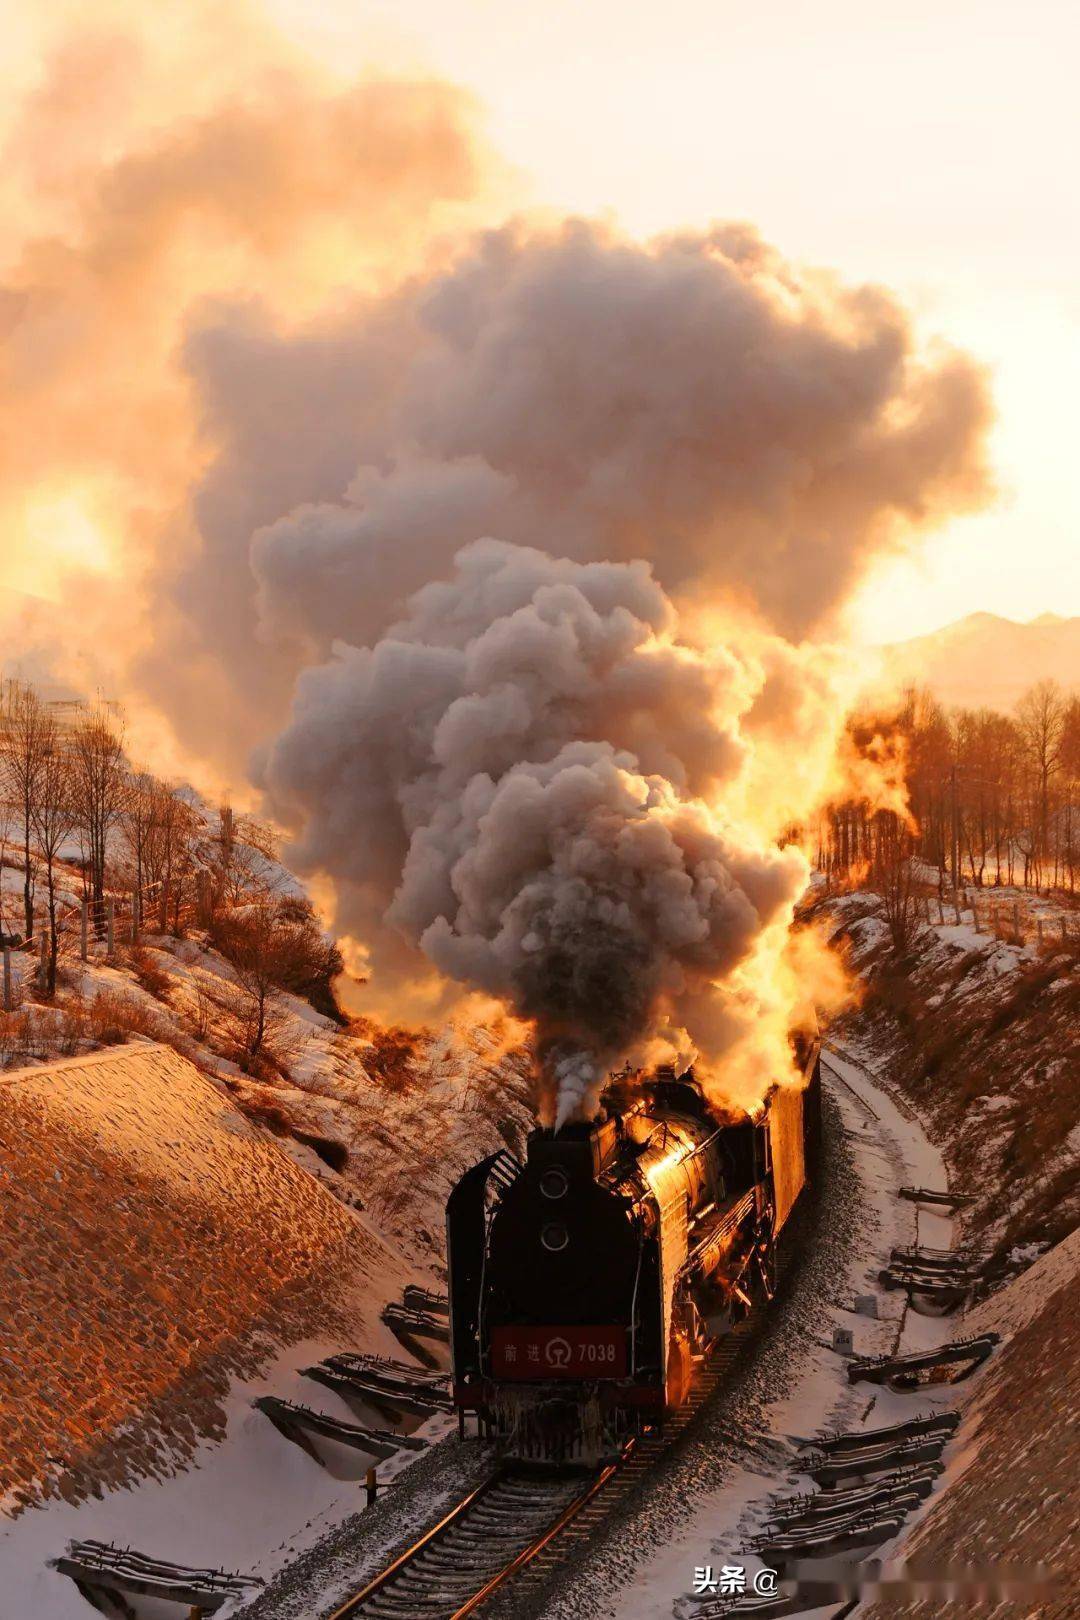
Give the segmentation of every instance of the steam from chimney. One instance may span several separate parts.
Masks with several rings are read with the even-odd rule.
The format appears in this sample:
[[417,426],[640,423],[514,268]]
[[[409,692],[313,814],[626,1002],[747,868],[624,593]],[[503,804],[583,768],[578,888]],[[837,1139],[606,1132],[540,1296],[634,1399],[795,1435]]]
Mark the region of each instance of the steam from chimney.
[[738,726],[761,683],[761,673],[721,648],[705,649],[679,640],[676,612],[644,563],[580,563],[490,539],[462,548],[448,580],[427,584],[411,599],[405,618],[370,648],[340,648],[336,659],[302,676],[294,722],[270,752],[264,775],[273,806],[304,829],[297,850],[303,865],[337,873],[346,910],[375,907],[448,978],[501,998],[533,1026],[557,1122],[589,1103],[611,1065],[625,1056],[718,1056],[715,1030],[695,1012],[749,957],[773,924],[786,923],[808,872],[803,856],[724,819],[724,789],[740,778],[748,751]]
[[[836,651],[801,638],[833,617],[869,560],[910,524],[977,498],[983,489],[978,443],[987,408],[980,373],[962,356],[919,357],[903,314],[886,294],[795,273],[743,226],[639,246],[579,222],[545,235],[514,228],[485,237],[450,270],[408,291],[411,319],[398,375],[344,502],[307,504],[256,534],[252,550],[264,635],[322,659],[300,675],[292,720],[264,756],[262,777],[273,812],[297,831],[296,860],[334,880],[340,924],[371,946],[375,981],[416,981],[415,957],[395,963],[387,934],[409,941],[444,981],[497,996],[534,1027],[554,1119],[588,1108],[607,1069],[624,1057],[697,1059],[746,1098],[791,1071],[787,1035],[800,994],[786,959],[790,918],[809,871],[801,852],[778,844],[785,824],[816,805],[831,777],[846,700]],[[350,354],[365,354],[364,320],[352,328]]]
[[331,83],[245,8],[214,7],[209,27],[175,31],[148,11],[110,0],[111,31],[63,33],[31,95],[7,110],[7,183],[20,197],[4,218],[0,507],[11,556],[6,582],[56,601],[60,622],[88,628],[85,677],[171,729],[176,759],[236,784],[254,741],[269,806],[295,833],[294,861],[334,896],[337,926],[370,954],[373,996],[397,1016],[439,1013],[454,985],[493,993],[534,1023],[554,1111],[585,1107],[605,1067],[625,1055],[699,1055],[745,1093],[780,1075],[806,962],[793,972],[788,924],[807,866],[780,835],[832,790],[848,690],[843,658],[826,644],[846,600],[875,558],[988,495],[983,446],[990,411],[984,373],[963,354],[919,349],[906,313],[889,293],[792,266],[743,224],[638,243],[586,221],[489,229],[500,182],[468,97],[434,81]]

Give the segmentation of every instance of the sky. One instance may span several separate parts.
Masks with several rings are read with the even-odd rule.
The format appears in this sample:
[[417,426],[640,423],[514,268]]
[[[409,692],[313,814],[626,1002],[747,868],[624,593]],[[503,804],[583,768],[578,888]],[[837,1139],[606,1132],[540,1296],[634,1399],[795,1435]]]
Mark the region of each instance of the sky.
[[1080,220],[1074,156],[1079,134],[1073,73],[1080,27],[1074,6],[1043,0],[1022,8],[992,0],[900,5],[779,0],[753,6],[722,0],[680,0],[630,7],[612,0],[426,0],[272,0],[271,11],[288,33],[332,69],[430,70],[475,92],[494,145],[511,166],[507,187],[511,205],[606,216],[637,236],[720,219],[749,219],[791,259],[893,287],[918,314],[922,331],[968,348],[991,368],[999,417],[991,445],[1000,491],[991,511],[952,522],[918,557],[886,564],[853,605],[853,628],[860,640],[884,641],[920,634],[978,609],[1018,619],[1080,612],[1080,499],[1073,462],[1076,379],[1080,376]]

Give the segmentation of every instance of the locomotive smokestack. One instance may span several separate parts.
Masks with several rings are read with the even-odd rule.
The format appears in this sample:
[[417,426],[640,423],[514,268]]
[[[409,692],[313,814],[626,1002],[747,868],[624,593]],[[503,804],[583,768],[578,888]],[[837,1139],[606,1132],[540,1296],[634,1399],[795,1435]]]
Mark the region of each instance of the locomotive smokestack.
[[526,1163],[544,1173],[551,1169],[561,1170],[570,1178],[594,1177],[600,1174],[617,1154],[621,1140],[620,1121],[609,1119],[597,1124],[574,1122],[555,1129],[541,1127],[529,1134],[526,1152]]

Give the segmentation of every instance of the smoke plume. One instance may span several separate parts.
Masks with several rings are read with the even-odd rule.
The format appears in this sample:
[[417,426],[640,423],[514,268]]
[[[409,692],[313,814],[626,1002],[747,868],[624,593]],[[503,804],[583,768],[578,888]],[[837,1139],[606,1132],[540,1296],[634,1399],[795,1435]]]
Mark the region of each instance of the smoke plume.
[[808,867],[784,833],[836,789],[852,672],[834,637],[845,602],[876,559],[986,498],[987,385],[980,367],[956,350],[924,347],[892,294],[789,263],[742,223],[636,242],[590,221],[499,223],[501,169],[478,137],[470,99],[443,83],[328,79],[248,11],[191,4],[187,27],[113,2],[94,30],[61,28],[6,129],[0,293],[0,516],[9,542],[1,584],[52,599],[63,623],[89,632],[79,680],[125,700],[199,777],[238,782],[255,747],[257,785],[294,840],[293,855],[371,970],[368,1009],[436,1015],[460,989],[497,997],[534,1027],[556,1111],[587,1105],[604,1068],[626,1056],[691,1055],[745,1095],[784,1075],[788,1032],[808,978],[805,943],[793,954],[789,922]]
[[[393,311],[408,341],[385,408],[343,501],[306,504],[256,534],[251,552],[264,634],[318,661],[300,677],[292,720],[267,753],[263,778],[274,813],[296,830],[299,863],[334,879],[339,922],[371,946],[374,981],[417,988],[416,956],[395,960],[403,938],[446,980],[500,997],[534,1027],[556,1118],[588,1105],[608,1067],[623,1057],[691,1057],[744,1100],[792,1070],[787,1037],[805,988],[789,967],[789,925],[808,865],[780,836],[834,786],[851,665],[820,639],[869,562],[913,528],[982,496],[983,378],[962,355],[921,356],[904,315],[886,294],[796,272],[742,226],[640,246],[575,222],[548,234],[515,227],[483,237],[450,268],[407,289]],[[350,354],[365,353],[367,318],[347,329]]]
[[487,539],[460,550],[448,581],[426,585],[410,600],[406,617],[370,648],[350,649],[302,678],[294,723],[270,753],[265,775],[275,808],[304,829],[297,851],[304,864],[332,870],[415,943],[443,975],[503,999],[534,1027],[547,1071],[558,1083],[560,1113],[587,1094],[615,1060],[660,1042],[674,1055],[690,1046],[686,1008],[748,957],[762,930],[789,911],[807,876],[803,858],[726,825],[711,805],[740,771],[743,753],[735,722],[748,697],[748,673],[724,650],[707,653],[677,641],[675,612],[644,563],[579,563]]

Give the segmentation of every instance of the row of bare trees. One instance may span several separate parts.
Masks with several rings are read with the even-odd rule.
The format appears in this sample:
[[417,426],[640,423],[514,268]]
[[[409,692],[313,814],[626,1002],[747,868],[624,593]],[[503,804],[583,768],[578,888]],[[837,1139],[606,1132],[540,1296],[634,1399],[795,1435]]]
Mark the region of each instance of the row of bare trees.
[[[46,702],[30,685],[8,682],[0,706],[0,936],[13,945],[40,935],[44,912],[46,988],[55,991],[60,938],[60,901],[73,884],[98,933],[104,933],[106,902],[117,895],[137,896],[136,907],[152,892],[161,927],[177,926],[201,879],[207,920],[249,887],[256,831],[245,828],[245,841],[238,838],[233,812],[223,809],[216,838],[207,840],[204,821],[181,791],[146,771],[133,769],[127,757],[122,716],[103,702],[74,710]],[[14,907],[3,869],[20,872],[20,894]]]
[[[1045,680],[1027,690],[1011,715],[985,709],[946,709],[926,691],[911,690],[898,714],[888,718],[889,740],[902,756],[913,823],[903,838],[905,851],[937,869],[940,886],[1017,884],[1035,889],[1075,891],[1080,855],[1080,696]],[[823,870],[842,875],[891,865],[898,841],[897,818],[856,800],[832,806],[820,824],[818,858]]]

